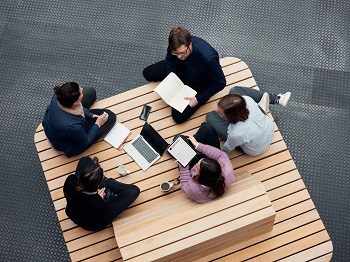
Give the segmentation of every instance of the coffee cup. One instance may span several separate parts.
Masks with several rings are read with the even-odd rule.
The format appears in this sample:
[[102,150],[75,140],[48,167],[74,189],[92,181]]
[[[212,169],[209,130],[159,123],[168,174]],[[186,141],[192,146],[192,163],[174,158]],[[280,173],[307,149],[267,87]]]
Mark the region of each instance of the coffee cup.
[[130,173],[129,169],[128,171],[125,165],[120,165],[118,168],[118,173],[122,176],[124,176]]
[[160,184],[160,189],[164,192],[168,192],[174,185],[174,184],[167,181],[165,181]]

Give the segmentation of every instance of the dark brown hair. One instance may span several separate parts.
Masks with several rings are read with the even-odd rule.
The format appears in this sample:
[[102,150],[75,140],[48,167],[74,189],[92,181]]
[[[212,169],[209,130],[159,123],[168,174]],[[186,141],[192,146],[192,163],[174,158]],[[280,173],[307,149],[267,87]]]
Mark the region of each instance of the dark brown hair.
[[192,37],[189,31],[185,28],[181,26],[177,27],[173,27],[169,34],[168,42],[171,53],[181,46],[184,45],[187,47],[189,47],[189,46],[192,41]]
[[80,194],[83,191],[89,192],[93,192],[97,190],[103,178],[103,169],[97,164],[93,164],[84,168],[81,172],[78,177],[78,183],[76,189]]
[[70,108],[78,99],[80,95],[80,89],[79,85],[75,82],[68,82],[60,86],[53,87],[58,100],[60,104],[64,106],[65,107]]
[[220,164],[215,160],[210,158],[203,158],[201,162],[200,163],[200,173],[197,179],[198,183],[199,183],[208,187],[210,187],[215,196],[218,197],[222,196],[225,192],[225,182],[224,178],[221,173],[222,172]]
[[234,124],[240,121],[244,121],[248,119],[249,114],[249,110],[247,108],[246,102],[244,98],[242,96],[235,94],[228,94],[221,98],[218,103],[218,107],[223,111],[224,115],[229,123],[233,123]]

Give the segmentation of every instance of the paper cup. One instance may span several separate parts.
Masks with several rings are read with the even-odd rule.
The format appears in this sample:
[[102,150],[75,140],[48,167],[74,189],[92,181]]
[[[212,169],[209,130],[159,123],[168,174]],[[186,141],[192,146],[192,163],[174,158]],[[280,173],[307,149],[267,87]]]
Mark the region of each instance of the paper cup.
[[118,173],[122,176],[124,176],[130,173],[129,169],[128,171],[125,165],[120,165],[118,168]]

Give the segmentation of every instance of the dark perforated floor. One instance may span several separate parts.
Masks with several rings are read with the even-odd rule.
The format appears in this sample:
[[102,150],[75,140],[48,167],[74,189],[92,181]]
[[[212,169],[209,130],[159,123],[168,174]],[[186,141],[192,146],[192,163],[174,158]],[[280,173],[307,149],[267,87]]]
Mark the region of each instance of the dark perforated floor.
[[173,25],[185,25],[193,34],[204,38],[214,46],[222,56],[233,56],[242,58],[251,69],[260,88],[277,92],[292,91],[292,99],[287,109],[273,107],[272,112],[286,142],[330,235],[334,245],[333,261],[349,261],[349,178],[349,170],[350,68],[350,2],[331,0],[318,1],[310,0],[212,1],[201,1],[103,0],[99,1],[69,0],[52,1],[32,0],[1,0],[0,5],[0,63],[1,155],[0,197],[1,201],[0,227],[0,261],[70,261],[33,142],[34,132],[41,120],[55,85],[73,80],[84,86],[90,85],[97,88],[100,99],[128,90],[146,83],[142,76],[142,68],[164,57],[168,32]]

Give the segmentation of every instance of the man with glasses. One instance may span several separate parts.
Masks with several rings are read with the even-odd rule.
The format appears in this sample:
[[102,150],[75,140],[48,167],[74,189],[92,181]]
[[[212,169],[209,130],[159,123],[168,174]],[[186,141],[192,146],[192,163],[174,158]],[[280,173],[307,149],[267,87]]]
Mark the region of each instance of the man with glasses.
[[197,91],[196,97],[186,97],[190,102],[182,114],[173,108],[172,111],[172,117],[176,123],[183,123],[193,115],[199,107],[206,103],[212,96],[224,88],[227,83],[219,62],[219,56],[217,52],[211,45],[201,38],[191,35],[189,31],[185,28],[180,26],[172,28],[169,35],[168,42],[169,43],[167,51],[166,59],[157,63],[150,65],[144,69],[143,74],[146,80],[151,82],[156,81],[161,81],[171,72],[175,73],[182,81],[185,84]]

